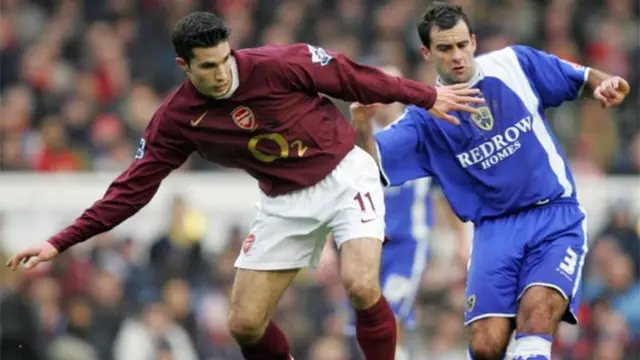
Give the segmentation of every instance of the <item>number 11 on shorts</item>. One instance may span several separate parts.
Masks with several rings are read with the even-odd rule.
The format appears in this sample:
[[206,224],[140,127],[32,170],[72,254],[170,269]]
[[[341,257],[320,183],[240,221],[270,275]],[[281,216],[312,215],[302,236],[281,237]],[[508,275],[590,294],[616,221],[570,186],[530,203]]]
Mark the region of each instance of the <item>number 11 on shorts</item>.
[[[360,208],[360,209],[363,213],[367,213],[368,211],[369,210],[375,213],[375,207],[371,194],[367,192],[363,194],[359,192],[355,195],[353,199],[357,202]],[[371,218],[366,218],[361,219],[361,223],[366,223],[375,220],[375,217]],[[367,209],[367,205],[369,205],[371,209]],[[366,204],[364,198],[368,199]]]

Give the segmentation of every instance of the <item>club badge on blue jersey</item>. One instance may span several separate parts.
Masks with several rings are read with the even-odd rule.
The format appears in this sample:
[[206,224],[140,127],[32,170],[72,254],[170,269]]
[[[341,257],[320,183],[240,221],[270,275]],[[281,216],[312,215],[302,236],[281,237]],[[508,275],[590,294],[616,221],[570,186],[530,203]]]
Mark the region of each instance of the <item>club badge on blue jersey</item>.
[[494,119],[491,112],[490,108],[487,106],[483,106],[478,108],[480,114],[471,114],[471,118],[476,125],[481,129],[487,131],[492,130],[494,125]]

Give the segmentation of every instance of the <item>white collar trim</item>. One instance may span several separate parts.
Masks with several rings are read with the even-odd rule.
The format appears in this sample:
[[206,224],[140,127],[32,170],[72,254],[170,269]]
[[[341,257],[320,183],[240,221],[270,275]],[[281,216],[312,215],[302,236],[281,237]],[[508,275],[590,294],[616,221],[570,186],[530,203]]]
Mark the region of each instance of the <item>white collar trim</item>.
[[230,90],[224,95],[217,98],[218,99],[227,99],[231,97],[235,92],[239,86],[239,82],[238,69],[237,62],[234,56],[231,56],[230,60],[228,61],[231,61],[232,82]]

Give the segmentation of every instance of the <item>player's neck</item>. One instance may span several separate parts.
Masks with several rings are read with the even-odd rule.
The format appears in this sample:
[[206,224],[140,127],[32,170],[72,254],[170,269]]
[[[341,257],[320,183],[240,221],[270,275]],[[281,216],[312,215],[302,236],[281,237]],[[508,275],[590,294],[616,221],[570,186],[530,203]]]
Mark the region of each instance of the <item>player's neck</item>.
[[193,81],[189,80],[193,88],[198,92],[206,97],[217,99],[227,99],[231,97],[235,92],[239,86],[239,80],[238,69],[236,59],[232,56],[230,60],[232,62],[230,71],[231,81],[229,87],[226,92],[222,95],[213,95],[204,91],[197,87]]
[[222,96],[218,98],[225,99],[231,97],[235,92],[239,86],[239,75],[237,61],[235,57],[236,56],[232,56],[230,60],[231,62],[231,84],[228,90],[223,96]]

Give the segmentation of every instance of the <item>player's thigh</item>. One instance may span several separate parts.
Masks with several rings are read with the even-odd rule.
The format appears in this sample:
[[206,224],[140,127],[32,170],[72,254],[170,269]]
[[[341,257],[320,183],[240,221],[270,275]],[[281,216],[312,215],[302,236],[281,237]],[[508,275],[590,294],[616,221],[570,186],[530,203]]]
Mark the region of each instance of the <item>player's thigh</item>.
[[557,301],[556,306],[564,305],[563,319],[571,323],[576,323],[576,307],[580,300],[580,293],[582,274],[587,248],[586,219],[582,210],[575,206],[558,206],[545,210],[546,216],[549,220],[542,228],[543,233],[536,243],[531,244],[522,268],[522,273],[519,286],[519,297],[522,305],[528,296],[537,296],[541,292],[547,292],[543,289],[532,292],[527,291],[533,287],[542,287],[556,292],[564,301]]
[[488,317],[479,319],[468,325],[469,349],[473,359],[494,360],[501,360],[507,349],[511,338],[511,335],[515,327],[513,318],[493,317]]
[[524,250],[519,240],[524,234],[519,234],[517,224],[508,219],[498,219],[491,222],[486,222],[476,227],[469,262],[466,289],[467,305],[465,313],[465,324],[469,324],[479,319],[490,317],[515,317],[517,310],[518,282],[521,268]]
[[249,234],[242,247],[235,264],[236,268],[251,270],[286,270],[303,268],[313,266],[319,259],[324,242],[318,239],[326,237],[327,229],[319,221],[311,217],[295,217],[290,214],[280,214],[274,211],[279,209],[273,205],[265,210],[264,204],[259,207],[257,215],[250,227]]
[[[348,240],[370,238],[382,242],[385,235],[385,206],[383,188],[380,182],[379,168],[372,157],[361,149],[356,147],[350,154],[348,159],[333,174],[333,186],[327,188],[326,192],[333,191],[332,198],[332,212],[328,217],[328,226],[332,230],[336,244],[340,249]],[[381,246],[375,246],[377,250]]]
[[231,295],[229,318],[229,327],[232,333],[237,336],[248,336],[259,335],[265,328],[272,313],[278,302],[298,272],[298,269],[280,270],[260,270],[238,269],[235,277]]
[[[555,332],[558,322],[564,320],[573,324],[577,323],[576,315],[581,295],[581,276],[587,249],[587,241],[584,220],[570,222],[568,225],[561,224],[555,228],[552,223],[544,228],[550,233],[531,247],[523,265],[519,293],[518,328],[524,330],[535,330],[539,332],[551,333]],[[569,213],[580,210],[561,207],[553,210],[551,216],[555,219],[568,218]]]
[[341,276],[349,295],[353,306],[357,308],[370,305],[377,301],[380,295],[379,273],[380,269],[381,252],[385,228],[384,220],[385,208],[383,191],[379,176],[379,170],[373,158],[363,150],[356,147],[334,172],[324,192],[332,198],[331,211],[327,216],[327,223],[332,232],[337,246],[340,252]]
[[[293,279],[300,269],[313,265],[321,253],[323,242],[317,240],[326,234],[326,229],[318,221],[311,218],[297,218],[290,216],[283,216],[270,212],[277,208],[273,202],[260,205],[255,219],[250,227],[250,233],[243,244],[235,264],[237,271],[233,287],[230,307],[229,326],[236,339],[254,340],[263,331],[274,308]],[[285,208],[290,199],[274,199]]]

